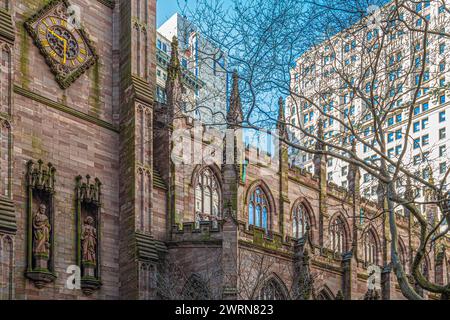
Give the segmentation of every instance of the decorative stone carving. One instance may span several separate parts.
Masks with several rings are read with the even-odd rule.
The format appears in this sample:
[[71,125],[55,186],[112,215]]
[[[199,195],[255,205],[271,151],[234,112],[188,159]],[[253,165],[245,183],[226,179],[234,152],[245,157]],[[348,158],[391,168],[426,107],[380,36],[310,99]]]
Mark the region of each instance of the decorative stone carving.
[[368,290],[364,296],[364,300],[380,300],[380,295],[378,291],[379,290],[373,289],[368,289]]
[[44,203],[41,203],[36,211],[33,215],[32,225],[33,229],[33,254],[36,262],[36,266],[41,269],[48,269],[48,263],[50,252],[50,237],[51,227],[47,214],[46,216],[47,208]]
[[28,228],[27,261],[26,277],[33,281],[36,287],[40,289],[47,283],[53,282],[56,278],[54,271],[54,211],[53,207],[54,199],[55,174],[56,170],[51,163],[44,167],[42,159],[36,162],[30,161],[27,164],[27,191],[28,195],[27,204]]
[[76,179],[76,214],[77,236],[77,263],[81,270],[81,288],[86,295],[89,295],[101,287],[100,266],[100,249],[101,203],[101,184],[100,180],[96,178],[92,184],[90,181],[91,177],[87,174],[86,182],[82,182],[83,177],[79,176]]

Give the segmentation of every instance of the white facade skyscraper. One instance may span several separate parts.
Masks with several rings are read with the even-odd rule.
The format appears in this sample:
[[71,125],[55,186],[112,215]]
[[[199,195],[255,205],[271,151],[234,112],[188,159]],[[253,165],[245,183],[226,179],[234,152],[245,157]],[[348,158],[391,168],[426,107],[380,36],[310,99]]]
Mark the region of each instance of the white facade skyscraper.
[[[450,14],[445,11],[441,1],[424,1],[419,3],[411,2],[411,13],[406,10],[383,26],[354,26],[335,35],[302,55],[291,72],[291,95],[286,102],[286,116],[294,136],[305,145],[311,147],[316,141],[307,135],[315,133],[319,117],[323,119],[325,140],[336,146],[343,146],[349,149],[353,135],[343,123],[350,124],[364,141],[376,144],[374,137],[373,117],[367,104],[385,104],[389,110],[381,125],[386,131],[386,156],[396,161],[405,147],[405,136],[408,117],[413,116],[412,126],[407,142],[407,150],[402,161],[403,167],[426,180],[432,176],[436,181],[443,179],[449,164],[450,110],[448,87],[449,77],[449,39],[437,33],[428,35],[424,43],[424,32],[414,32],[411,28],[423,29],[427,20],[430,30],[448,31]],[[327,158],[328,181],[347,188],[348,164],[336,158]],[[377,183],[369,173],[362,171],[361,192],[363,196],[375,198],[377,193]],[[371,147],[358,142],[356,146],[358,157],[368,162],[376,161],[378,157]],[[294,162],[313,173],[313,155],[299,152]],[[392,2],[381,9],[387,15],[396,9]],[[424,199],[426,192],[418,189],[418,199]],[[415,100],[413,114],[409,114],[409,106]],[[404,25],[412,26],[409,30]]]
[[171,42],[173,37],[177,37],[179,44],[179,53],[180,61],[183,72],[183,78],[185,90],[185,111],[195,118],[206,124],[224,124],[227,107],[228,83],[228,77],[226,61],[226,55],[200,33],[197,27],[180,15],[176,13],[159,27],[157,31],[157,99],[161,102],[165,100],[165,90],[164,90],[167,73],[166,69],[170,58]]

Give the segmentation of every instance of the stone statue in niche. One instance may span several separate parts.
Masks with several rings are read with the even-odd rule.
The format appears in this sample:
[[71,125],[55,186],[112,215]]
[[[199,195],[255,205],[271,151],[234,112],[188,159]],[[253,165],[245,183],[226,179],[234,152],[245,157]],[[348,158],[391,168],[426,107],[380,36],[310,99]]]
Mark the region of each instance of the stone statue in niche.
[[82,261],[85,271],[86,276],[94,276],[94,270],[97,263],[96,255],[97,247],[97,231],[94,225],[94,220],[91,216],[87,216],[84,221],[83,224],[81,238],[82,252]]
[[33,238],[34,242],[33,249],[34,256],[36,260],[36,268],[47,269],[48,267],[48,262],[50,254],[50,237],[51,227],[48,216],[46,214],[47,209],[45,204],[40,204],[38,209],[33,216]]
[[96,255],[97,233],[96,229],[94,226],[94,219],[89,215],[84,221],[82,233],[82,254],[83,262],[88,262],[96,264]]

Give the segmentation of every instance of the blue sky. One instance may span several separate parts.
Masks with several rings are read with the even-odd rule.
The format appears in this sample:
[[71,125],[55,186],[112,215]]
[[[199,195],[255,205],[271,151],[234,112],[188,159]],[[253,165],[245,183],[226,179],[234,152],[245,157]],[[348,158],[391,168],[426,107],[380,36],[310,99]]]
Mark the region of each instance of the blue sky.
[[[157,0],[157,28],[175,13],[181,11],[179,5],[183,7],[187,5],[189,8],[194,9],[196,4],[196,0]],[[230,5],[232,2],[232,0],[222,0],[224,4]]]
[[157,27],[158,27],[175,13],[180,10],[179,9],[178,2],[182,5],[184,5],[186,1],[188,5],[193,6],[195,1],[191,0],[157,0]]

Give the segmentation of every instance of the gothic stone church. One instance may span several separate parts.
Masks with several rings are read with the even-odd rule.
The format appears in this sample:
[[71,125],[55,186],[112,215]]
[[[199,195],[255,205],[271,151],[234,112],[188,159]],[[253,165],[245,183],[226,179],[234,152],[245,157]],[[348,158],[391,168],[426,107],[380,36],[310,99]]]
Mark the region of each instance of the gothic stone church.
[[[326,182],[326,160],[317,156],[314,175],[288,165],[286,145],[279,146],[280,160],[276,167],[253,163],[247,165],[185,165],[177,168],[171,160],[173,128],[189,128],[194,124],[189,117],[174,117],[182,84],[182,76],[176,53],[171,56],[167,86],[168,104],[159,106],[154,100],[156,57],[155,48],[156,0],[0,0],[0,149],[0,299],[378,299],[402,298],[389,262],[389,239],[384,219],[366,219],[380,212],[377,205],[360,197],[358,187],[359,174],[356,168],[349,169],[350,193]],[[399,219],[401,260],[408,272],[416,242],[409,218]],[[447,281],[447,258],[444,251],[436,249],[424,263],[424,273],[439,283]],[[243,117],[236,78],[227,117],[233,128]],[[367,290],[371,269],[381,270],[375,277],[376,290]],[[83,8],[78,18],[76,8]]]

